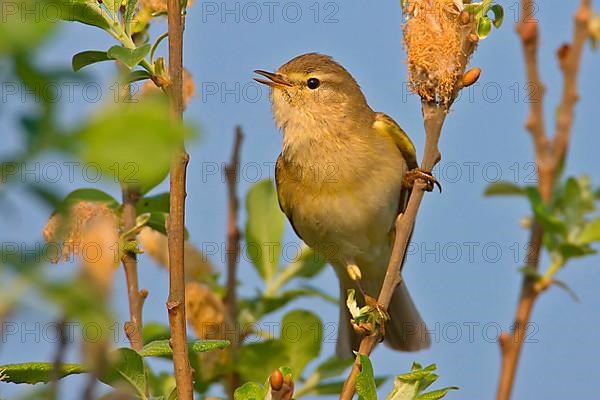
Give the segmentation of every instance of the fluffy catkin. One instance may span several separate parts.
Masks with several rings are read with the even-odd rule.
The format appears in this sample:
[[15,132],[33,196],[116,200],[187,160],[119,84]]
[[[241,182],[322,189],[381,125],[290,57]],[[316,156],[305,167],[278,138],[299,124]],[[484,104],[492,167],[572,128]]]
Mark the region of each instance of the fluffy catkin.
[[410,0],[405,3],[404,11],[408,21],[403,25],[404,39],[407,55],[409,86],[412,90],[426,100],[447,103],[453,98],[456,84],[462,73],[461,64],[461,26],[458,16],[460,12],[454,0]]

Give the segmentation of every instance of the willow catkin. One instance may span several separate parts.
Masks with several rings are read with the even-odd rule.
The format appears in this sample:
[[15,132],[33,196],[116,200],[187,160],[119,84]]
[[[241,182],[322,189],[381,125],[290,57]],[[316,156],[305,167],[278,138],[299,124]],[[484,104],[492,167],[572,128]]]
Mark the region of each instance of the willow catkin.
[[409,0],[405,6],[406,22],[403,26],[404,39],[407,55],[409,86],[413,91],[426,100],[447,103],[453,98],[456,84],[462,73],[461,60],[461,31],[460,12],[454,0]]

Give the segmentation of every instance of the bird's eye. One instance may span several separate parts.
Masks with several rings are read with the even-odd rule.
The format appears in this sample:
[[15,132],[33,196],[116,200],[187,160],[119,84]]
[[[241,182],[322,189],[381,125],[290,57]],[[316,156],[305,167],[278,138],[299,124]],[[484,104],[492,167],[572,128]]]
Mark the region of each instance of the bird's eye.
[[310,78],[307,80],[307,84],[308,88],[313,89],[311,90],[317,89],[320,85],[320,80],[316,78]]

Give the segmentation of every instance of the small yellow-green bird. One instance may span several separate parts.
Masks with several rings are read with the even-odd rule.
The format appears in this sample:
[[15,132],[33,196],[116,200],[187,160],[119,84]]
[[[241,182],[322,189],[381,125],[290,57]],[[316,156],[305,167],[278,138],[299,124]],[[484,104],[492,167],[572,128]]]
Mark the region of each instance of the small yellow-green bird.
[[[345,301],[347,289],[357,287],[348,272],[359,268],[361,273],[360,283],[364,292],[372,296],[378,295],[384,279],[393,243],[395,218],[404,208],[409,194],[404,180],[406,172],[417,168],[416,151],[410,139],[395,121],[385,114],[373,111],[369,106],[358,84],[348,71],[330,57],[316,53],[309,53],[295,57],[273,73],[260,70],[254,71],[268,79],[255,78],[258,82],[271,86],[272,109],[277,127],[283,131],[283,148],[276,164],[276,184],[280,206],[298,235],[308,245],[323,255],[334,268],[340,282],[340,320],[336,350],[339,357],[349,357],[357,348],[361,338],[353,331]],[[414,351],[429,347],[430,340],[425,326],[403,282],[396,289],[388,310],[390,319],[385,325],[384,340],[391,348],[404,351]]]

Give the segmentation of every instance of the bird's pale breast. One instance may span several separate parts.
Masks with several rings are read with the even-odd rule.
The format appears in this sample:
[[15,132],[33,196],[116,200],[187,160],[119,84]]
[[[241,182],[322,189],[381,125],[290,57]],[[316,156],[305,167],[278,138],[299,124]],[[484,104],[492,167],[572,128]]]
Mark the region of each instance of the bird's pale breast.
[[397,214],[403,176],[406,171],[406,163],[393,142],[373,132],[368,131],[347,136],[342,140],[329,140],[311,145],[300,153],[310,155],[302,160],[287,159],[281,155],[277,165],[277,184],[282,207],[290,219],[296,231],[305,242],[325,255],[336,267],[343,266],[348,262],[371,264],[389,256],[389,233]]

